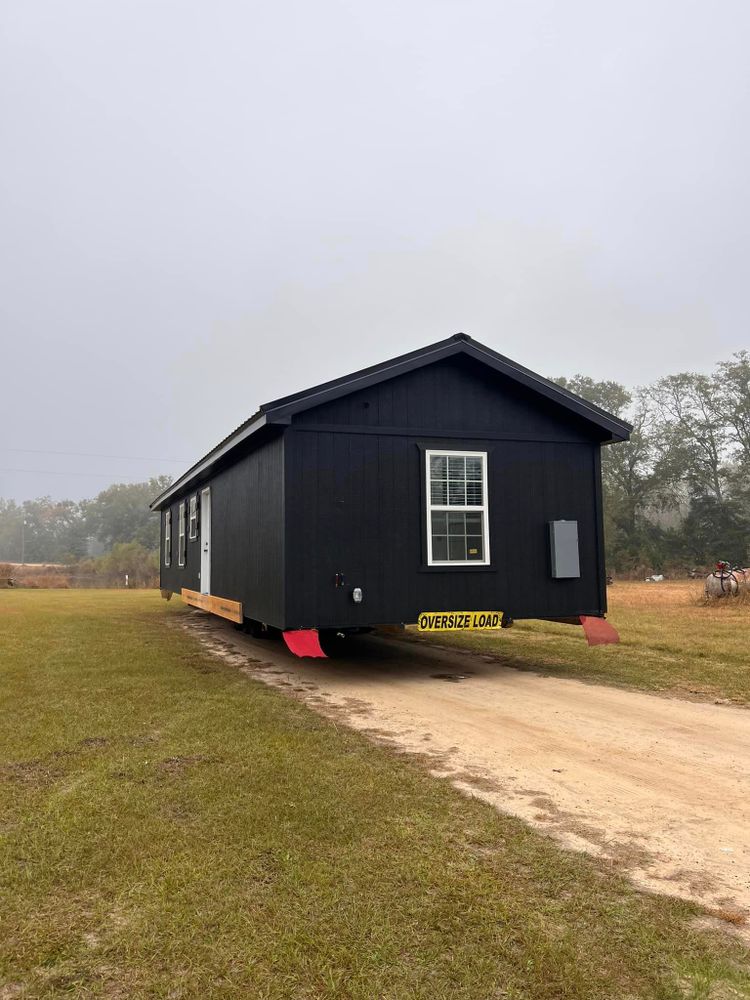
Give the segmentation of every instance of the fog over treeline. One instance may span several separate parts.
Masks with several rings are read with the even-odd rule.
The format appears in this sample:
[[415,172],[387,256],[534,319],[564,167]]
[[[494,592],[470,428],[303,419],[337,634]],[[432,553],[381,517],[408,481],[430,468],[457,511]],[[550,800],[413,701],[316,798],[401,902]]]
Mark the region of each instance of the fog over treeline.
[[[602,452],[607,568],[612,574],[663,570],[677,572],[708,566],[719,558],[741,565],[750,565],[750,353],[743,351],[718,364],[709,375],[684,372],[662,378],[651,385],[630,389],[613,380],[597,381],[583,374],[555,379],[559,384],[633,423],[631,441],[605,447]],[[166,475],[137,484],[114,484],[89,501],[56,500],[46,497],[22,502],[0,499],[0,561],[74,563],[90,555],[108,552],[121,543],[135,543],[153,553],[159,545],[159,518],[147,506],[172,480]]]
[[78,501],[111,484],[176,473],[264,402],[463,331],[534,371],[643,384],[680,370],[701,371],[745,348],[750,261],[750,131],[741,124],[750,118],[750,4],[741,0],[669,2],[382,0],[377,3],[160,0],[37,0],[0,6],[0,333],[3,377],[0,496],[20,501],[49,493]]
[[159,549],[159,517],[149,510],[149,503],[171,483],[171,477],[165,475],[136,484],[114,484],[101,492],[93,499],[80,501],[60,500],[44,497],[19,503],[0,498],[0,562],[71,563],[112,550],[114,546],[124,543],[136,543],[152,553]]

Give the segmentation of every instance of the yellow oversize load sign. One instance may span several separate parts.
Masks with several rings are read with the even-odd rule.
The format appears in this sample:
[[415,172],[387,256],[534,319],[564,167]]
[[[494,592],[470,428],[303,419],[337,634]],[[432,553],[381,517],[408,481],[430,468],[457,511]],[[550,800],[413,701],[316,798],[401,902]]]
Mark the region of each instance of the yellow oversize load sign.
[[419,615],[417,622],[417,630],[423,632],[432,631],[499,629],[501,627],[502,611],[476,612],[452,611],[454,612],[424,612]]

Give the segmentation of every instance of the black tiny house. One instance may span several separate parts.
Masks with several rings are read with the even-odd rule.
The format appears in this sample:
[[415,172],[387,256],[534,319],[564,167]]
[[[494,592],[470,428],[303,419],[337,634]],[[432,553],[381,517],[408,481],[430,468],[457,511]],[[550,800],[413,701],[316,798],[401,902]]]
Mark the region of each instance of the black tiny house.
[[442,612],[503,612],[506,618],[601,619],[606,611],[600,460],[600,445],[627,440],[631,426],[460,333],[446,340],[263,406],[152,503],[161,513],[161,588],[227,617],[278,628],[289,636],[300,630],[330,629],[343,631],[389,623],[414,623],[426,612],[425,624],[456,627]]

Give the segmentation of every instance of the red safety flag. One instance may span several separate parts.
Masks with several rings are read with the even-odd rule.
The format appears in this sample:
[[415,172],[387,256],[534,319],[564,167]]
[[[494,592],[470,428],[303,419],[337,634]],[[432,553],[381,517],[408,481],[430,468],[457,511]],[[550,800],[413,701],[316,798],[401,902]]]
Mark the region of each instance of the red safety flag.
[[290,651],[299,657],[304,657],[327,658],[320,645],[318,631],[317,629],[303,629],[301,630],[287,630],[282,633],[285,642]]
[[618,633],[610,623],[603,618],[591,616],[580,616],[580,620],[589,646],[605,644],[619,643],[620,638]]

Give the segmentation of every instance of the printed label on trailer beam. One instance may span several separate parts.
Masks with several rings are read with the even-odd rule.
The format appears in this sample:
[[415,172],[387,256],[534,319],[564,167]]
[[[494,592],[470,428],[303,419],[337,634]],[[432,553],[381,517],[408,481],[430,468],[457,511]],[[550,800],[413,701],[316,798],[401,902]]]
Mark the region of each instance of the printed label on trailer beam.
[[452,611],[454,612],[424,612],[419,615],[417,621],[417,630],[421,632],[436,631],[477,630],[492,630],[501,628],[502,616],[501,611],[479,612]]
[[241,624],[243,620],[242,603],[212,595],[202,594],[182,587],[181,594],[184,601],[190,605],[220,616]]

